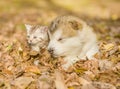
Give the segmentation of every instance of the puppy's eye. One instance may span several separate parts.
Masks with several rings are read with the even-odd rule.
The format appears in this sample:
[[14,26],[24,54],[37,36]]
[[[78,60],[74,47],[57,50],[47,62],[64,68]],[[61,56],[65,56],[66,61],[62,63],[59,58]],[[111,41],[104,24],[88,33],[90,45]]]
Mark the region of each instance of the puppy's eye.
[[62,41],[63,39],[64,38],[59,38],[58,41]]
[[34,36],[33,39],[34,37],[34,39],[38,37]]

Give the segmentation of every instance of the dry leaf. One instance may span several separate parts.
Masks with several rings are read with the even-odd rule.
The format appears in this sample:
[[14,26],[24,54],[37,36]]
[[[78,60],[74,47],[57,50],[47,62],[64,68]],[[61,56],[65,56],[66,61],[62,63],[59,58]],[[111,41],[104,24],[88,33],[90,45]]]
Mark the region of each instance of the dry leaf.
[[50,77],[49,73],[44,73],[38,78],[38,82],[37,87],[39,89],[50,89],[52,87],[54,89],[53,86],[53,80],[51,76]]
[[91,84],[98,89],[116,89],[116,87],[111,84],[107,83],[99,82],[92,82]]
[[55,71],[55,79],[56,77],[55,82],[56,89],[68,89],[65,85],[64,77],[63,76],[59,71]]
[[30,55],[33,56],[39,55],[38,54],[38,52],[36,51],[30,51]]
[[79,77],[79,80],[80,84],[84,85],[89,84],[91,83],[89,82],[85,79],[81,77]]
[[107,51],[109,51],[113,49],[114,48],[114,44],[110,43],[105,45],[104,44],[104,49]]
[[81,89],[96,89],[92,84],[91,86],[91,82],[90,82],[85,79],[81,77],[79,77],[79,81],[82,85]]
[[26,60],[28,60],[30,57],[29,53],[27,52],[23,52],[23,58]]
[[94,82],[85,80],[85,79],[80,77],[79,80],[79,82],[83,85],[81,89],[116,89],[115,86],[112,85],[112,84],[100,82]]
[[113,66],[113,62],[106,60],[99,60],[99,67],[101,71],[104,71],[112,68]]
[[84,67],[88,70],[89,70],[96,74],[98,73],[98,60],[89,60],[84,63]]
[[118,49],[120,52],[120,46],[119,44]]
[[84,85],[80,88],[83,89],[98,89],[93,86],[94,85],[89,84],[85,84],[87,85]]
[[29,66],[25,68],[25,72],[31,72],[36,74],[40,74],[40,69],[36,66]]
[[12,85],[19,87],[17,88],[20,89],[26,89],[27,86],[33,81],[35,80],[31,77],[20,77],[18,78],[13,81],[11,81]]
[[[56,89],[55,82],[54,83],[55,78],[54,73],[55,69],[62,70],[61,67],[64,61],[63,61],[62,57],[59,61],[59,57],[54,60],[46,49],[42,49],[40,53],[32,52],[30,52],[30,48],[27,43],[27,36],[26,31],[24,25],[24,23],[38,24],[45,25],[49,25],[51,21],[59,15],[64,14],[68,14],[72,12],[61,7],[61,9],[56,7],[60,7],[59,6],[51,0],[9,0],[14,2],[16,3],[8,2],[8,0],[1,0],[0,3],[0,58],[0,79],[3,79],[2,83],[1,80],[0,83],[0,89],[19,89],[19,87],[25,89]],[[100,69],[99,71],[99,66],[93,61],[91,62],[87,60],[81,61],[83,60],[81,60],[73,65],[69,70],[70,71],[62,71],[65,81],[65,86],[66,86],[70,89],[81,89],[81,86],[82,86],[79,82],[79,77],[82,76],[87,80],[89,80],[88,82],[92,80],[96,80],[100,82],[106,82],[114,85],[119,89],[120,89],[120,50],[120,21],[117,13],[113,13],[114,12],[113,8],[118,8],[120,7],[119,2],[119,0],[106,0],[94,0],[96,4],[92,5],[93,7],[91,8],[97,9],[94,7],[97,7],[98,12],[109,12],[107,13],[106,13],[110,19],[103,19],[96,17],[91,18],[91,14],[84,16],[82,14],[76,13],[73,12],[74,15],[78,15],[86,22],[90,25],[93,26],[94,30],[95,31],[100,43],[103,43],[100,45],[100,57],[98,54],[94,55],[96,59],[102,58],[100,59],[107,59],[113,62],[114,66],[112,68],[111,63],[107,62],[100,64]],[[94,3],[89,0],[76,0],[79,2],[77,6],[75,3],[75,7],[79,9],[79,6],[85,7],[89,9],[89,10],[93,15],[93,11],[90,7],[91,3]],[[18,77],[23,77],[24,79],[24,76],[29,76],[29,77],[34,79],[36,81],[31,82],[29,81],[27,85],[26,84],[26,80],[22,79],[18,82],[17,83],[18,86],[10,84],[10,81],[14,79],[14,80],[19,81]],[[87,88],[92,89],[90,88],[94,86],[92,83],[84,85],[82,88]],[[71,0],[65,0],[69,4]],[[117,11],[120,12],[119,9],[115,9],[115,12]],[[46,72],[50,75],[42,74]],[[24,85],[29,86],[30,87],[23,87]],[[87,12],[87,11],[81,8],[83,11]],[[38,11],[39,7],[39,5],[41,9]],[[61,0],[59,0],[64,3],[66,3]],[[24,7],[23,4],[27,4]],[[106,8],[110,6],[110,9]],[[55,0],[54,1],[58,2],[59,1]],[[108,2],[109,3],[104,3],[104,2]],[[104,13],[103,14],[99,14],[99,15],[103,15]],[[36,67],[31,67],[31,66],[35,66]],[[71,1],[75,2],[75,0]]]

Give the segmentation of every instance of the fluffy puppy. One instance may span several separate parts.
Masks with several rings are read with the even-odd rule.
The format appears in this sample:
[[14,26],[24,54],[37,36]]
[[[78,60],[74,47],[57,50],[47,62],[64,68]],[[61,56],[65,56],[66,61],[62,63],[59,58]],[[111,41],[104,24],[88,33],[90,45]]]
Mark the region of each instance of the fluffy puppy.
[[54,20],[53,21],[50,26],[50,41],[48,45],[48,49],[52,56],[54,57],[58,57],[62,56],[66,62],[67,63],[62,66],[65,70],[69,68],[69,66],[70,66],[77,61],[81,59],[83,59],[85,60],[87,56],[87,59],[93,59],[93,55],[98,52],[98,48],[97,44],[96,35],[93,31],[94,30],[83,21],[77,17],[73,16],[62,16],[60,17],[59,17]]

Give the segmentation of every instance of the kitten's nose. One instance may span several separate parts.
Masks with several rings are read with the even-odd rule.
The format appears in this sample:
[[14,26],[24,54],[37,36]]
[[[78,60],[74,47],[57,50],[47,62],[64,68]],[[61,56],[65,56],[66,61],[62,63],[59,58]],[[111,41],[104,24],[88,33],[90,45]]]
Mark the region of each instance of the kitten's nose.
[[29,43],[27,44],[30,46],[33,44]]
[[30,45],[32,45],[32,40],[29,40],[28,43]]
[[53,48],[50,48],[47,50],[51,53],[49,54],[53,54],[54,50]]
[[28,43],[30,46],[32,42],[32,40],[29,40]]

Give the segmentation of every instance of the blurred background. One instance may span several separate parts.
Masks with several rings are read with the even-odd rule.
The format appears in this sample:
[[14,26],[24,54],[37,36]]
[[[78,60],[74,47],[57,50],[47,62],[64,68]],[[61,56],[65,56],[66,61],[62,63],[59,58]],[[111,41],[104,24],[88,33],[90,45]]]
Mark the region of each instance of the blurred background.
[[[52,20],[58,16],[63,15],[75,15],[80,17],[86,21],[87,23],[91,25],[95,28],[99,29],[100,32],[97,33],[104,33],[111,28],[115,30],[112,33],[116,32],[117,36],[120,31],[119,22],[120,24],[120,0],[63,0],[65,1],[61,0],[0,0],[0,35],[3,37],[13,37],[13,33],[24,34],[25,27],[24,26],[25,23],[29,24],[33,24],[48,25]],[[117,32],[115,29],[118,29]],[[106,32],[108,33],[110,31]],[[109,38],[111,37],[106,37]]]
[[[67,82],[67,86],[72,86],[68,88],[71,89],[80,89],[80,88],[74,88],[73,84],[74,85],[78,87],[79,83],[81,88],[81,85],[79,81],[79,77],[83,76],[83,78],[88,78],[88,80],[98,81],[106,83],[110,83],[117,87],[116,89],[120,89],[120,0],[0,0],[0,89],[18,89],[17,83],[20,87],[26,87],[24,88],[18,88],[21,89],[39,89],[34,87],[39,86],[40,86],[41,82],[39,81],[40,79],[40,75],[49,75],[51,76],[44,79],[41,78],[47,85],[55,84],[53,82],[54,80],[51,81],[51,77],[55,79],[53,74],[55,69],[59,69],[60,66],[62,62],[63,61],[51,60],[50,56],[47,52],[43,52],[43,55],[40,55],[33,53],[30,52],[29,47],[27,43],[26,30],[24,24],[45,25],[49,25],[52,20],[57,17],[61,15],[73,15],[77,16],[86,21],[89,25],[93,27],[97,35],[99,41],[98,41],[100,49],[100,57],[96,55],[96,58],[106,59],[111,61],[111,62],[105,61],[103,65],[101,63],[101,70],[99,67],[97,63],[91,60],[91,63],[90,61],[82,62],[78,62],[74,68],[73,66],[73,70],[68,71],[70,72],[63,73],[65,78]],[[23,76],[29,76],[28,80]],[[115,66],[109,63],[114,62]],[[85,73],[86,69],[86,67],[89,72]],[[41,89],[49,89],[47,88],[38,88]],[[88,76],[84,76],[84,74],[88,74]],[[38,64],[39,64],[38,67],[34,66]],[[19,80],[17,82],[16,79],[17,79]],[[35,79],[35,82],[32,81]],[[37,60],[36,62],[35,64],[35,60]],[[77,66],[79,67],[81,68],[77,68]],[[22,79],[18,78],[22,77]],[[13,80],[15,80],[14,84]],[[89,85],[88,83],[85,85]],[[51,85],[54,86],[55,88],[55,85]]]
[[26,22],[34,23],[38,23],[42,22],[43,24],[46,23],[47,23],[57,16],[61,15],[70,14],[78,14],[76,15],[84,17],[87,16],[89,18],[94,18],[107,19],[111,19],[115,20],[119,19],[120,15],[120,0],[63,0],[65,1],[61,0],[0,0],[0,23],[2,23],[12,20],[10,21],[17,19],[15,20],[19,20],[19,22],[28,23]]

